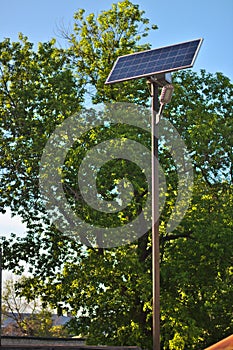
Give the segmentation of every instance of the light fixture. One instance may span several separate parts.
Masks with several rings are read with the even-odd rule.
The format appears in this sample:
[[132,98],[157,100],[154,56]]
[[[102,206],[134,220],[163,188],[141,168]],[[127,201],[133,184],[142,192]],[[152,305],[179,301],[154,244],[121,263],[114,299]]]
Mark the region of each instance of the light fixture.
[[156,124],[158,123],[161,117],[163,111],[164,105],[170,103],[174,89],[173,85],[170,84],[163,86],[159,100],[160,101],[160,105],[159,110],[156,116]]
[[161,104],[165,104],[170,103],[174,89],[173,85],[169,84],[170,85],[165,85],[162,89],[160,97],[160,102]]

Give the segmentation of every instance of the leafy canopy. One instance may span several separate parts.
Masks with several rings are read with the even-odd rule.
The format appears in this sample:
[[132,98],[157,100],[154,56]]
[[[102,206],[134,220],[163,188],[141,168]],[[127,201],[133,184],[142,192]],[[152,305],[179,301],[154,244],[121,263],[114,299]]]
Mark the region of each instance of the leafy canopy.
[[[85,16],[85,10],[79,10],[75,16],[74,32],[66,34],[70,47],[65,50],[56,48],[53,41],[39,45],[37,52],[24,36],[18,43],[11,43],[9,39],[1,43],[0,107],[1,111],[1,183],[0,191],[1,211],[8,207],[27,222],[27,234],[26,238],[10,239],[3,242],[5,267],[20,273],[23,269],[19,262],[26,261],[32,274],[21,286],[25,297],[33,298],[40,294],[44,301],[62,312],[70,309],[77,318],[70,325],[71,330],[87,337],[87,342],[114,345],[138,345],[144,348],[151,348],[151,232],[147,233],[132,244],[110,250],[89,248],[64,236],[53,226],[48,225],[44,204],[38,191],[38,174],[41,154],[46,141],[58,124],[80,109],[85,93],[91,93],[94,102],[126,101],[146,105],[149,100],[149,92],[144,80],[105,87],[104,83],[115,59],[120,55],[149,48],[148,44],[140,43],[151,27],[140,8],[129,1],[122,1],[96,16],[92,14]],[[203,348],[230,334],[232,327],[231,305],[232,295],[231,283],[232,277],[232,176],[232,83],[220,73],[210,74],[203,70],[198,74],[187,70],[174,75],[175,94],[164,114],[171,121],[185,141],[193,161],[195,176],[192,202],[183,220],[173,233],[168,234],[165,228],[178,192],[176,170],[170,154],[164,147],[160,146],[160,162],[166,174],[168,192],[166,205],[160,220],[161,270],[161,342],[163,349],[198,349]],[[124,137],[130,136],[138,140],[138,132],[123,126],[119,127],[94,128],[84,135],[70,151],[62,168],[67,195],[75,207],[74,194],[79,194],[76,181],[77,167],[86,151],[113,131]],[[124,169],[134,186],[135,198],[140,199],[142,205],[147,188],[143,177],[132,165],[119,161],[104,166],[98,179],[98,187],[104,199],[113,199],[112,182],[119,179]],[[150,145],[150,136],[143,133],[142,138],[145,145]],[[132,179],[132,168],[136,175]],[[123,216],[114,220],[125,220]],[[77,206],[76,211],[84,211]],[[138,209],[136,200],[133,204]],[[98,219],[103,220],[100,214]]]

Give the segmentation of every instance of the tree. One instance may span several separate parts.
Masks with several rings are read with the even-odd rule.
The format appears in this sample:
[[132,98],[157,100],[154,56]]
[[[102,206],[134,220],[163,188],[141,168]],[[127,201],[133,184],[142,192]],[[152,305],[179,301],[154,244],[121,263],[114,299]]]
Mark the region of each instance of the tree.
[[62,32],[70,44],[69,53],[73,60],[74,65],[77,69],[78,78],[88,87],[94,103],[101,103],[109,101],[119,101],[136,102],[144,105],[148,99],[148,89],[146,88],[143,80],[139,80],[132,82],[127,82],[108,87],[104,84],[114,62],[119,56],[151,48],[148,43],[142,44],[142,39],[146,37],[151,29],[156,30],[158,26],[149,24],[149,19],[144,17],[145,11],[139,9],[139,6],[134,4],[127,0],[112,4],[112,8],[106,11],[102,11],[97,17],[92,13],[84,17],[85,13],[85,9],[80,9],[74,16],[75,21],[73,33]]
[[[203,72],[200,77],[195,73],[180,73],[176,75],[175,96],[167,115],[172,117],[175,123],[180,123],[180,133],[192,130],[186,137],[195,168],[195,180],[192,203],[181,225],[171,234],[167,234],[164,229],[169,211],[161,216],[161,283],[162,345],[164,349],[200,348],[206,346],[229,334],[231,326],[231,289],[229,283],[231,276],[231,251],[232,213],[232,180],[229,176],[231,165],[228,157],[220,157],[219,154],[226,154],[232,146],[228,128],[216,129],[216,123],[221,123],[223,118],[231,111],[230,97],[232,86],[228,79],[219,74],[215,76]],[[123,247],[105,251],[101,253],[97,250],[80,250],[76,261],[68,261],[61,272],[56,275],[56,283],[53,276],[49,276],[42,285],[39,279],[28,280],[24,290],[33,294],[39,289],[39,293],[46,295],[47,301],[55,306],[58,302],[61,309],[69,308],[80,316],[70,324],[71,329],[86,336],[92,345],[96,342],[114,345],[118,344],[125,345],[133,344],[150,347],[151,313],[151,246],[149,233],[133,244]],[[208,125],[207,130],[200,135],[194,129],[199,126],[199,111],[206,108],[206,101],[215,101],[212,92],[215,85],[219,84],[223,95],[226,99],[225,112],[221,113],[222,105],[211,104],[211,109],[202,114],[202,123]],[[208,149],[208,157],[216,160],[210,163],[203,163],[201,151],[206,154]],[[221,147],[216,149],[208,146],[208,142],[222,142]],[[161,161],[166,164],[167,152],[161,152]],[[189,107],[195,97],[197,112]],[[171,171],[173,190],[176,190],[174,176]],[[195,90],[190,88],[191,76],[195,85]],[[177,111],[184,110],[184,116],[179,118]],[[196,91],[206,96],[196,97]],[[216,122],[211,124],[212,117],[216,117]],[[190,95],[184,103],[188,89]],[[202,83],[207,87],[203,93]],[[184,92],[180,91],[181,82]],[[175,204],[171,200],[169,207]],[[201,141],[204,145],[199,148]],[[224,250],[224,262],[222,256]],[[109,166],[106,171],[110,172]]]
[[36,299],[32,301],[27,301],[25,297],[21,295],[17,292],[17,284],[25,278],[23,277],[17,281],[12,279],[7,280],[4,286],[2,298],[2,313],[5,318],[13,320],[7,326],[3,328],[3,335],[36,336],[67,336],[68,334],[63,326],[53,326],[52,315],[51,310],[43,308],[39,299]]
[[[20,259],[27,260],[27,257],[40,256],[41,238],[42,232],[46,230],[47,221],[43,206],[40,200],[40,194],[38,190],[38,176],[40,159],[47,139],[57,125],[80,108],[80,104],[83,98],[84,91],[78,81],[74,79],[69,61],[64,50],[56,48],[54,39],[47,43],[39,43],[37,51],[33,50],[33,45],[30,41],[20,33],[18,42],[11,42],[9,38],[0,43],[0,80],[1,90],[0,101],[1,121],[0,138],[1,142],[0,159],[1,170],[0,175],[1,179],[0,192],[0,209],[3,214],[6,208],[10,208],[13,215],[19,215],[27,225],[27,242],[23,251],[21,245],[13,244],[13,254],[5,249],[4,256],[10,256],[5,267],[11,269],[16,265],[18,273],[22,273],[24,268],[19,263]],[[35,229],[38,235],[32,246]]]
[[[192,156],[195,172],[193,199],[184,219],[174,232],[167,234],[165,227],[177,195],[177,179],[175,166],[168,151],[160,145],[160,160],[165,169],[168,186],[168,199],[161,217],[161,310],[162,328],[161,341],[163,349],[199,349],[229,334],[231,325],[230,312],[231,290],[228,283],[232,277],[230,248],[232,225],[232,138],[231,107],[232,85],[229,80],[221,74],[213,75],[202,71],[201,75],[187,71],[174,75],[175,94],[165,116],[174,124],[184,139]],[[149,232],[132,244],[112,249],[83,248],[81,244],[58,232],[55,226],[38,225],[43,220],[47,223],[42,202],[37,198],[37,215],[32,216],[23,215],[28,219],[29,234],[25,239],[4,242],[5,265],[17,269],[18,261],[25,260],[30,264],[33,277],[26,280],[21,285],[24,295],[30,299],[40,294],[44,300],[61,312],[69,308],[77,317],[69,326],[75,332],[87,336],[89,343],[99,343],[113,345],[139,345],[143,348],[151,348],[151,237]],[[106,88],[103,84],[117,55],[143,49],[150,46],[139,45],[136,38],[141,23],[147,24],[137,6],[126,0],[97,16],[91,15],[84,19],[84,11],[77,12],[74,34],[67,34],[70,43],[65,62],[72,83],[94,90],[93,102],[127,101],[147,105],[149,93],[145,83],[141,81]],[[63,165],[64,187],[73,208],[87,216],[91,215],[91,211],[80,209],[73,198],[80,194],[75,179],[83,155],[86,151],[113,134],[124,138],[131,137],[138,141],[138,131],[124,126],[105,125],[100,128],[95,128],[83,135],[69,152]],[[121,160],[115,163],[110,162],[105,165],[98,180],[98,187],[102,196],[111,200],[115,197],[112,182],[121,178],[123,170],[134,185],[135,198],[141,200],[133,202],[131,216],[143,205],[147,187],[144,179],[133,165]],[[146,132],[140,136],[144,145],[150,145],[150,137]],[[37,166],[31,188],[36,189],[38,170]],[[46,131],[48,121],[42,117]],[[60,119],[67,117],[74,111],[69,108],[69,113]],[[10,143],[5,142],[6,150],[10,149]],[[54,130],[55,122],[46,136]],[[74,61],[76,69],[69,69]],[[98,118],[104,118],[104,114],[99,114]],[[122,223],[127,216],[121,216]],[[99,215],[98,220],[106,220]],[[86,116],[92,113],[83,111]],[[113,223],[120,218],[115,216]],[[32,202],[35,197],[32,190]],[[132,91],[139,93],[132,96]],[[36,165],[39,158],[34,158]]]
[[[186,142],[191,152],[195,171],[195,181],[192,204],[183,221],[179,231],[190,233],[190,239],[180,240],[166,249],[162,270],[162,283],[164,287],[162,295],[167,312],[164,313],[171,319],[167,329],[169,336],[174,335],[174,339],[169,341],[171,348],[195,348],[205,347],[229,334],[232,326],[230,301],[232,297],[232,291],[229,285],[232,275],[230,264],[232,254],[228,245],[232,240],[232,143],[231,136],[232,125],[231,118],[232,112],[230,107],[232,86],[228,78],[219,73],[213,75],[201,70],[201,74],[182,72],[177,76],[178,85],[176,87],[178,95],[173,101],[167,117],[171,119]],[[175,301],[173,316],[169,304],[169,300]],[[166,257],[167,252],[171,257]],[[196,347],[192,345],[197,343]]]
[[[23,268],[18,261],[25,260],[32,263],[30,271],[39,276],[49,276],[56,276],[57,269],[53,262],[72,261],[80,256],[83,250],[82,246],[74,242],[67,237],[62,237],[55,227],[46,226],[47,220],[38,190],[38,166],[42,151],[46,141],[56,125],[78,109],[78,103],[82,98],[83,91],[80,85],[94,83],[82,78],[81,73],[85,72],[85,78],[89,72],[79,65],[75,80],[72,66],[77,47],[73,40],[67,57],[64,51],[56,49],[53,42],[40,44],[37,54],[32,51],[32,46],[25,37],[20,36],[21,43],[11,43],[9,39],[2,43],[2,101],[3,120],[2,137],[3,151],[2,164],[3,174],[2,191],[2,211],[7,206],[11,207],[13,214],[20,214],[27,223],[28,235],[25,240],[3,242],[5,262],[5,267],[15,269],[19,274]],[[124,1],[107,12],[103,13],[98,19],[102,36],[102,53],[104,53],[104,44],[106,40],[110,42],[116,28],[116,50],[111,50],[113,54],[109,58],[109,62],[117,57],[119,53],[128,53],[134,49],[141,50],[150,46],[146,45],[137,45],[139,40],[138,29],[141,24],[146,28],[141,30],[144,37],[149,29],[145,26],[149,21],[143,18],[143,11],[139,11],[138,6],[134,5],[128,1]],[[6,134],[9,118],[17,114],[16,122]],[[124,96],[128,89],[123,90],[118,88],[115,93],[115,97]],[[88,57],[84,49],[88,46],[85,41],[81,46],[83,53],[82,60]],[[107,15],[111,21],[112,28],[111,32],[105,19]],[[149,94],[147,88],[143,86],[142,94],[148,98]],[[93,15],[86,21],[94,27]],[[28,89],[22,89],[24,81],[27,81]],[[80,21],[82,17],[81,11],[76,17]],[[14,109],[20,104],[20,114]],[[80,34],[84,40],[85,35],[84,31]],[[61,84],[64,88],[59,95]],[[114,94],[107,92],[111,99]],[[96,55],[99,49],[95,46]],[[128,32],[124,34],[126,25]],[[6,104],[10,100],[13,105]],[[17,86],[21,80],[21,87]],[[9,159],[9,155],[16,161]],[[22,121],[18,122],[19,115]],[[18,104],[13,101],[13,96]],[[104,81],[104,75],[100,78]],[[15,133],[21,136],[15,137]],[[81,26],[85,27],[84,21]],[[31,99],[27,98],[30,93]],[[129,94],[128,99],[133,97]],[[96,81],[100,80],[98,75]],[[27,70],[22,67],[27,66]],[[98,44],[96,36],[96,45]]]
[[39,205],[39,196],[36,184],[38,173],[39,162],[46,140],[56,126],[66,117],[78,110],[83,94],[83,90],[73,76],[64,50],[56,48],[54,39],[47,43],[39,43],[37,53],[33,49],[33,44],[20,33],[18,42],[11,43],[9,39],[5,39],[0,46],[1,63],[0,68],[1,98],[0,104],[1,118],[1,205],[1,211],[4,212],[4,207],[10,207],[13,214],[19,214],[26,222],[33,222],[34,218],[41,209]]

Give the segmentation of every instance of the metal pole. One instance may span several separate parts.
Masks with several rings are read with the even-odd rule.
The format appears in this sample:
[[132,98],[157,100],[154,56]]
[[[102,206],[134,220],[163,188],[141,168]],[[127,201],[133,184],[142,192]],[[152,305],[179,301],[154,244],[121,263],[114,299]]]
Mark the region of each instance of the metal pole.
[[158,124],[159,120],[156,120],[157,114],[159,109],[158,92],[158,86],[155,82],[151,82],[152,107],[151,116],[152,114],[151,123],[151,142],[152,164],[152,267],[153,295],[152,313],[153,323],[153,350],[160,350],[160,261],[159,238],[159,189],[158,154]]

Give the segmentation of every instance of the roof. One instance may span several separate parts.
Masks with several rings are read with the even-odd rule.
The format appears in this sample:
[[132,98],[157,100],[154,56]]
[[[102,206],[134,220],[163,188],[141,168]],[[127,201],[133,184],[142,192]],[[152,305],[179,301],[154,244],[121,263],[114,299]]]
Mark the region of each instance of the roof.
[[[59,316],[55,314],[52,314],[53,327],[54,326],[59,326],[64,325],[70,321],[72,317],[68,316]],[[16,323],[15,318],[16,320],[17,314],[15,313],[8,313],[9,316],[3,320],[2,326],[3,328],[9,325],[9,324]],[[22,313],[20,316],[24,319],[29,318],[33,315],[30,313]]]
[[233,334],[231,335],[217,343],[205,349],[206,350],[233,350]]

